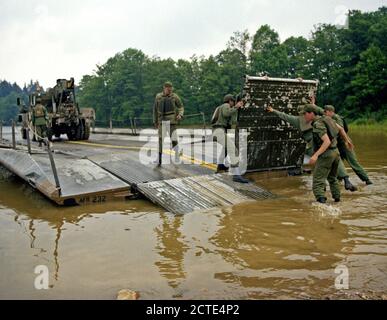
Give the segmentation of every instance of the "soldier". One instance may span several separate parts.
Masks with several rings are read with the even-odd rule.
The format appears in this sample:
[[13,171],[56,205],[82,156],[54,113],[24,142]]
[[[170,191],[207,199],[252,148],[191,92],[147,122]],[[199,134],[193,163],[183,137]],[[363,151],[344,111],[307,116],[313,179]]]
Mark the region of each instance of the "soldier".
[[[306,149],[305,154],[310,158],[313,154],[313,129],[311,124],[306,122],[303,115],[303,106],[298,107],[299,116],[289,115],[283,112],[276,110],[269,106],[266,110],[275,114],[281,119],[289,123],[300,131],[303,139],[306,143]],[[349,176],[344,165],[342,160],[340,159],[339,167],[338,172],[338,180],[344,180],[344,185],[346,190],[353,192],[358,189],[353,185],[349,179]],[[316,106],[318,115],[323,115],[324,110]],[[339,145],[339,149],[341,150],[343,146]],[[337,122],[341,127],[342,123]]]
[[[340,154],[342,159],[347,161],[350,166],[360,179],[368,185],[372,185],[373,184],[368,175],[364,169],[360,164],[357,159],[356,154],[353,150],[349,150],[345,145],[341,138],[338,141]],[[329,117],[333,119],[336,123],[342,127],[344,127],[344,121],[339,115],[335,113],[335,108],[331,105],[326,105],[324,108],[324,114]],[[339,166],[339,171],[346,171],[342,160]]]
[[169,135],[172,141],[172,146],[175,151],[175,159],[178,160],[179,156],[178,143],[176,129],[177,129],[177,125],[184,115],[184,107],[181,100],[177,94],[173,93],[173,87],[171,82],[166,82],[163,88],[163,92],[157,94],[155,100],[153,110],[153,120],[155,128],[158,129],[159,143],[159,151],[158,164],[160,167],[162,163],[163,133],[163,129],[162,122],[169,122]]
[[42,103],[41,105],[41,98],[37,98],[36,103],[37,101],[37,103],[33,109],[32,116],[32,123],[35,128],[36,136],[38,137],[36,137],[39,142],[39,147],[43,146],[42,145],[42,141],[45,145],[46,144],[44,140],[43,139],[47,137],[47,130],[48,114],[46,109]]
[[280,119],[289,123],[300,131],[303,139],[306,143],[306,149],[305,154],[310,158],[313,154],[313,140],[312,127],[311,123],[306,122],[303,115],[303,105],[298,108],[299,116],[294,115],[290,115],[279,111],[274,109],[273,107],[269,106],[266,110],[277,115]]
[[[340,202],[340,190],[337,178],[338,169],[340,158],[339,152],[337,148],[337,138],[340,131],[342,135],[343,128],[339,127],[331,118],[324,116],[318,116],[319,111],[315,105],[308,104],[304,106],[303,110],[305,121],[312,124],[313,130],[313,139],[314,153],[310,160],[310,164],[315,166],[313,173],[313,192],[317,201],[321,203],[326,203],[327,199],[325,196],[325,192],[326,180],[328,180],[332,196],[335,202]],[[346,135],[344,135],[346,142],[350,148],[354,147]]]
[[237,124],[238,113],[238,109],[243,106],[243,100],[241,99],[235,103],[235,98],[231,94],[227,94],[223,99],[224,103],[220,106],[216,108],[213,118],[214,137],[216,137],[217,141],[222,147],[222,151],[217,161],[217,173],[228,171],[229,168],[225,166],[224,161],[225,154],[228,154],[230,158],[230,170],[233,176],[233,181],[241,183],[249,183],[249,181],[241,176],[241,173],[239,167],[239,158],[238,151],[235,144],[235,141],[228,141],[227,130],[232,128],[235,129]]

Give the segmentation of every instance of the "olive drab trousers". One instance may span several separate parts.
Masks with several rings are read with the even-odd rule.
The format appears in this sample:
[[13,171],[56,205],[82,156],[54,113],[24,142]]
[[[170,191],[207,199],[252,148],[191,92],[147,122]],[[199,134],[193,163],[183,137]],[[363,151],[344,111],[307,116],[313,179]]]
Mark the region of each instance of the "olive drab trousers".
[[175,148],[178,144],[177,129],[177,125],[175,124],[171,124],[170,121],[162,121],[159,126],[158,131],[158,147],[159,153],[163,153],[163,146],[164,142],[163,139],[168,136],[170,137],[172,144],[172,148]]
[[332,196],[335,199],[340,199],[340,187],[337,178],[338,169],[340,158],[339,153],[337,149],[328,149],[324,154],[320,155],[316,163],[313,173],[313,192],[316,199],[323,197],[325,197],[325,193],[326,181],[329,183]]
[[36,125],[35,128],[37,136],[36,139],[39,142],[41,142],[43,139],[47,137],[47,126],[45,125]]
[[340,161],[338,178],[339,177],[341,179],[346,176],[348,176],[343,161],[346,160],[352,169],[360,179],[364,182],[368,181],[369,179],[368,175],[365,170],[360,164],[358,160],[355,152],[348,149],[346,149],[345,156],[342,161]]
[[213,129],[213,136],[217,142],[216,146],[221,146],[221,152],[217,149],[215,150],[214,155],[217,159],[217,164],[224,164],[225,158],[227,155],[230,160],[230,167],[235,168],[239,166],[239,154],[237,146],[236,148],[235,134],[231,135],[232,134],[227,134],[227,130],[224,128],[218,127]]

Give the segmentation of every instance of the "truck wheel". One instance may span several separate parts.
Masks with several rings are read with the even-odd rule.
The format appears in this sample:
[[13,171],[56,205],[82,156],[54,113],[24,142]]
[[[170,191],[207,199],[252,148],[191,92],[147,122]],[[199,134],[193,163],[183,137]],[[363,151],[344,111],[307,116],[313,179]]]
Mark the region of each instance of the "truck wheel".
[[47,128],[47,134],[46,132],[48,140],[51,141],[52,141],[52,138],[53,132],[51,128]]
[[81,121],[78,126],[76,128],[76,140],[82,140],[84,133],[83,124]]
[[56,138],[60,138],[61,134],[61,131],[59,127],[57,126],[53,126],[52,129],[53,134]]
[[75,127],[69,127],[68,129],[67,136],[69,141],[74,141],[76,136]]
[[88,140],[90,136],[90,132],[91,128],[90,129],[90,124],[86,124],[84,130],[83,140]]

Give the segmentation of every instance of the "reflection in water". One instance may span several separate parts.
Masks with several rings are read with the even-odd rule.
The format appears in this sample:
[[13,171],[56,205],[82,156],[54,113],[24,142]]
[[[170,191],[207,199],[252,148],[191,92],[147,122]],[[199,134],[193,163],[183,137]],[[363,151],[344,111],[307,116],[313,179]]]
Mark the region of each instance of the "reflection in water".
[[[314,204],[311,188],[311,176],[289,177],[279,174],[274,178],[259,174],[248,176],[260,185],[278,195],[278,199],[238,205],[232,208],[196,212],[182,217],[176,217],[145,201],[115,202],[101,205],[65,208],[55,206],[30,188],[8,174],[0,184],[0,298],[92,298],[113,299],[121,288],[135,289],[145,299],[175,298],[198,299],[291,298],[323,298],[339,292],[334,288],[336,265],[346,265],[350,273],[350,290],[357,291],[387,292],[387,208],[386,187],[387,183],[386,138],[353,135],[360,162],[367,168],[375,185],[366,187],[349,171],[360,190],[354,194],[343,190],[342,203],[328,206]],[[33,288],[34,267],[42,263],[50,268],[52,290],[40,293]]]
[[182,240],[183,236],[180,230],[182,223],[183,216],[173,216],[169,214],[164,213],[160,214],[162,222],[162,226],[156,229],[157,241],[156,249],[162,259],[154,263],[159,269],[162,276],[166,278],[170,287],[176,289],[186,277],[186,274],[184,270],[184,254],[187,252],[188,248]]
[[[131,209],[123,211],[127,213],[141,211],[142,207],[155,209],[152,204],[132,201],[130,204],[124,204],[119,201],[115,202],[111,202],[107,205],[95,205],[68,207],[60,207],[48,200],[3,168],[1,168],[0,177],[0,214],[4,208],[11,208],[14,213],[14,221],[20,228],[23,234],[27,235],[29,239],[29,245],[33,257],[39,258],[40,264],[45,264],[49,269],[55,271],[50,273],[53,277],[50,282],[50,288],[53,288],[59,279],[60,271],[60,243],[64,233],[69,225],[79,226],[81,221],[86,218],[97,215],[103,215],[109,212],[123,212],[122,210],[126,208]],[[41,230],[43,225],[48,225],[50,232]]]
[[282,199],[275,201],[268,201],[260,204],[259,212],[255,204],[247,204],[236,207],[231,214],[225,214],[219,223],[222,227],[210,240],[218,250],[225,260],[235,266],[235,271],[218,273],[214,277],[228,283],[234,283],[249,289],[248,296],[255,298],[269,295],[273,288],[279,288],[274,292],[278,297],[279,291],[285,295],[289,292],[294,292],[296,298],[302,291],[306,292],[312,283],[320,283],[321,291],[331,289],[333,281],[325,283],[319,280],[325,278],[331,274],[333,279],[335,266],[342,261],[341,253],[344,248],[343,240],[348,237],[348,228],[340,223],[338,219],[324,219],[318,218],[302,208],[298,203],[288,199]]

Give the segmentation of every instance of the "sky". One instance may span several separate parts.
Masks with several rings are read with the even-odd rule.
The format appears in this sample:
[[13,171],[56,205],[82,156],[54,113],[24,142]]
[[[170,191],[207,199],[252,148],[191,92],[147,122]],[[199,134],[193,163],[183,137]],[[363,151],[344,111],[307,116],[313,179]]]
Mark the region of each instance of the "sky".
[[349,9],[372,11],[387,5],[387,0],[164,0],[143,0],[139,1],[125,0],[0,0],[0,79],[15,82],[22,86],[32,79],[37,80],[45,87],[53,86],[58,78],[67,78],[74,77],[77,83],[84,74],[92,74],[97,65],[105,63],[108,58],[128,48],[140,49],[149,56],[158,56],[162,58],[188,58],[195,54],[199,56],[219,53],[226,45],[233,32],[247,30],[253,35],[262,24],[268,24],[278,32],[282,41],[291,36],[301,36],[308,37],[316,24],[323,23],[341,24],[343,20],[343,13]]

